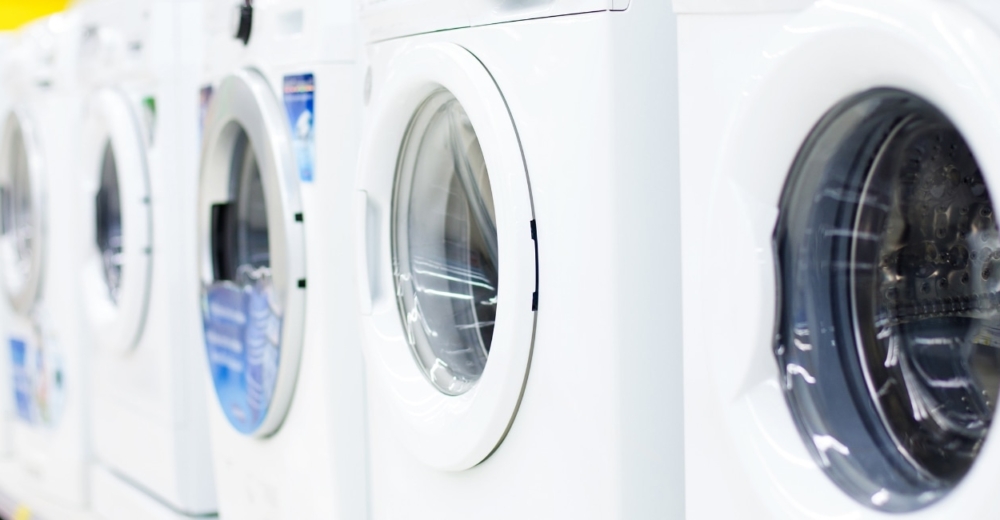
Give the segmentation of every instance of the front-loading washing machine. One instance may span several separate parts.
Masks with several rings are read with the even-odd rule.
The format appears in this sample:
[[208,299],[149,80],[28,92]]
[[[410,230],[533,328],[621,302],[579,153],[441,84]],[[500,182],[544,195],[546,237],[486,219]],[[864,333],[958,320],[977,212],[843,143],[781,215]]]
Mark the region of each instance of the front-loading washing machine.
[[590,0],[581,2],[365,2],[361,9],[366,65],[364,126],[355,200],[357,272],[367,372],[372,518],[609,518],[678,517],[683,514],[679,252],[675,39],[672,12],[664,2]]
[[16,418],[12,425],[12,462],[0,464],[0,475],[5,491],[29,500],[75,509],[87,504],[87,375],[85,363],[87,344],[82,329],[78,280],[82,247],[77,200],[73,189],[81,101],[76,88],[74,62],[80,34],[75,12],[46,17],[18,31],[8,64],[11,90],[10,107],[3,116],[0,155],[0,267],[4,295],[13,311],[4,325],[3,355],[11,361],[11,383],[4,389],[15,401]]
[[86,325],[93,345],[89,365],[92,374],[90,430],[95,464],[91,473],[93,510],[107,519],[176,518],[215,513],[216,507],[205,403],[197,270],[194,257],[198,176],[197,93],[200,77],[202,3],[197,1],[92,0],[81,10],[82,38],[78,50],[79,79],[84,100],[80,155],[75,178],[85,247],[81,256],[79,281]]
[[206,40],[204,81],[200,97],[204,106],[198,210],[196,264],[199,269],[206,367],[211,376],[210,421],[221,518],[365,518],[367,504],[362,362],[358,338],[352,263],[350,217],[362,89],[357,69],[353,3],[345,1],[263,0],[252,2],[205,1]]
[[994,6],[945,1],[709,2],[678,0],[681,127],[681,183],[684,289],[684,355],[687,518],[988,518],[1000,512],[994,493],[1000,481],[1000,445],[990,431],[1000,385],[998,290],[1000,245],[993,202],[1000,182],[1000,74],[994,62],[1000,47],[1000,18]]
[[[11,75],[13,56],[15,52],[14,37],[10,34],[0,35],[0,113],[8,113],[10,100],[16,90],[12,85],[13,79]],[[13,394],[9,391],[0,391],[0,459],[4,459],[10,456],[11,430],[15,414]],[[7,298],[0,298],[0,337],[6,337],[5,329],[12,316],[13,310]],[[8,356],[0,354],[0,388],[11,388],[10,360]]]

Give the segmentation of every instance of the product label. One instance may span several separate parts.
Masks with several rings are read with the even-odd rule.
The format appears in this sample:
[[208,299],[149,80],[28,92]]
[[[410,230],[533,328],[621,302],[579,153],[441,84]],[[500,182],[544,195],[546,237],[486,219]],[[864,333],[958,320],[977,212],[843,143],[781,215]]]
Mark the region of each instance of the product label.
[[313,73],[284,76],[283,88],[284,102],[291,130],[293,148],[299,171],[300,179],[304,182],[312,182],[314,175],[315,149],[314,134],[314,104],[315,86]]
[[62,366],[58,354],[51,343],[46,349],[44,342],[36,341],[36,334],[28,334],[8,336],[8,345],[10,352],[12,380],[17,419],[32,425],[53,426],[61,414],[64,395],[64,386]]
[[17,338],[9,338],[12,361],[12,372],[17,416],[24,421],[31,422],[33,415],[33,405],[32,378],[29,372],[27,357],[27,346],[24,340]]
[[282,324],[281,310],[273,303],[273,289],[267,268],[263,268],[240,284],[227,281],[214,283],[206,289],[203,305],[204,332],[208,358],[213,382],[220,404],[228,420],[238,432],[252,434],[262,423],[270,407],[275,387],[280,359],[280,343]]
[[156,121],[157,115],[156,99],[152,96],[147,96],[142,98],[142,119],[148,133],[147,134],[150,147],[155,144]]

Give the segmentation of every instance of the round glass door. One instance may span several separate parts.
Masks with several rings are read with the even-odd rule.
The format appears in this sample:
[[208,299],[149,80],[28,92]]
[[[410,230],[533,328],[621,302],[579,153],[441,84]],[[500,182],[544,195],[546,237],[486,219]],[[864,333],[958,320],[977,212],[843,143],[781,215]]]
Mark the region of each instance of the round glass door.
[[380,386],[398,438],[419,461],[439,470],[462,471],[479,464],[498,448],[516,415],[530,366],[539,297],[537,232],[523,151],[508,105],[488,70],[475,56],[455,44],[419,45],[394,58],[394,73],[383,78],[373,92],[371,118],[360,152],[355,203],[359,299],[366,365],[372,383]]
[[124,354],[130,351],[139,343],[145,323],[152,272],[152,234],[151,195],[148,182],[147,139],[130,99],[120,91],[105,89],[97,92],[90,98],[85,115],[82,142],[84,168],[81,183],[90,219],[85,223],[88,236],[88,246],[82,259],[80,275],[85,312],[96,347],[102,351]]
[[231,182],[229,202],[218,203],[212,207],[214,221],[212,238],[214,279],[207,291],[206,337],[213,377],[224,412],[231,423],[241,432],[251,433],[260,425],[267,413],[274,393],[280,359],[280,341],[284,303],[274,287],[271,269],[267,209],[257,156],[244,131],[240,129],[232,149],[229,176]]
[[271,434],[281,425],[293,394],[301,349],[305,280],[301,206],[298,199],[297,171],[280,109],[264,79],[247,70],[226,78],[216,90],[206,120],[202,156],[200,197],[202,308],[206,350],[212,380],[222,412],[235,430],[246,435],[263,436]]
[[450,395],[463,394],[476,383],[485,369],[491,346],[496,315],[499,269],[496,215],[487,169],[477,135],[464,109],[450,92],[440,91],[431,96],[417,111],[406,139],[394,197],[393,261],[398,303],[408,342],[428,379],[441,391]]
[[899,90],[879,89],[849,99],[822,120],[799,153],[782,198],[781,215],[775,236],[780,272],[782,310],[775,353],[784,379],[786,396],[803,438],[819,464],[837,484],[860,502],[875,509],[897,512],[919,509],[943,497],[966,476],[990,430],[1000,386],[1000,241],[990,192],[976,160],[960,131],[936,108],[920,98]]
[[7,295],[16,310],[23,313],[28,311],[34,302],[41,276],[41,248],[40,196],[38,192],[41,188],[37,174],[33,171],[37,162],[20,119],[15,115],[10,115],[5,126],[3,167],[0,171],[0,239],[0,260],[2,264],[3,280]]

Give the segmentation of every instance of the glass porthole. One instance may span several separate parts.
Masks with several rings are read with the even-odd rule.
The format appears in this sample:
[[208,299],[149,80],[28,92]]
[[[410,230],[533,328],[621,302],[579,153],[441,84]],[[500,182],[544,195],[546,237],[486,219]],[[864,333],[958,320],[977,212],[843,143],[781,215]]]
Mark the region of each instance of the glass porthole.
[[86,317],[95,343],[104,352],[123,355],[139,345],[146,322],[152,273],[153,248],[151,202],[146,158],[147,148],[141,130],[136,124],[131,100],[116,91],[106,88],[88,96],[82,132],[80,185],[87,200],[84,206],[89,217],[89,225],[81,228],[89,245],[82,253],[79,276]]
[[29,284],[36,261],[35,257],[37,245],[35,241],[37,223],[34,216],[36,211],[33,207],[33,188],[32,184],[24,133],[16,120],[12,118],[7,127],[11,134],[7,142],[7,175],[0,189],[0,203],[2,207],[0,214],[0,228],[4,269],[8,290],[13,294],[21,292]]
[[100,252],[102,261],[104,278],[112,301],[118,303],[121,281],[123,259],[122,250],[122,221],[121,200],[118,179],[118,173],[113,146],[108,142],[104,149],[103,157],[101,162],[100,183],[96,198],[96,235],[97,247]]
[[799,153],[782,197],[780,217],[775,236],[779,269],[781,310],[775,352],[781,370],[786,397],[805,442],[824,471],[856,500],[878,510],[898,512],[918,509],[944,496],[961,481],[972,465],[990,429],[1000,386],[1000,242],[990,193],[974,155],[958,129],[937,108],[909,93],[881,88],[852,98],[830,112],[818,125]]
[[245,133],[241,132],[235,142],[231,161],[230,180],[230,192],[232,200],[228,209],[233,212],[229,230],[224,230],[217,247],[220,254],[216,259],[217,278],[234,281],[238,284],[251,284],[256,280],[270,279],[270,259],[268,233],[267,212],[260,170],[255,153]]
[[205,318],[206,336],[213,377],[224,411],[232,424],[243,433],[257,432],[268,413],[274,396],[281,359],[281,337],[284,302],[275,288],[272,276],[267,209],[260,168],[254,148],[246,133],[240,128],[232,146],[229,162],[229,191],[228,202],[212,205],[212,257],[214,280],[207,292],[208,306]]
[[415,358],[431,382],[444,394],[459,395],[473,387],[483,373],[490,353],[497,307],[498,267],[498,241],[495,209],[487,169],[477,135],[463,107],[449,91],[439,89],[422,104],[412,119],[402,148],[393,201],[393,265],[397,299],[407,339]]
[[297,379],[305,326],[306,276],[304,214],[299,192],[300,182],[293,147],[289,146],[286,113],[271,93],[271,83],[254,71],[240,69],[222,79],[215,89],[206,113],[199,182],[199,262],[205,347],[212,381],[220,409],[236,432],[258,438],[274,434],[282,425],[290,405]]

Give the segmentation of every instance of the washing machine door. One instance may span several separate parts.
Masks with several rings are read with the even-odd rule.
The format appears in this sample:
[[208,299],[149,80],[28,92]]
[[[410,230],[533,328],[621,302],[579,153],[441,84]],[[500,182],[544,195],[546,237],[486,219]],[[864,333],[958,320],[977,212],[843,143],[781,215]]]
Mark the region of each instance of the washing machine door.
[[86,313],[98,348],[121,353],[131,350],[136,344],[141,334],[148,306],[151,274],[151,205],[146,154],[150,135],[128,97],[123,93],[110,88],[97,92],[91,99],[84,122],[82,183],[87,211],[87,246],[81,274]]
[[366,356],[394,413],[398,436],[422,462],[439,469],[462,470],[478,464],[497,448],[513,420],[525,381],[531,352],[537,305],[536,232],[526,171],[515,127],[503,97],[485,67],[468,51],[453,45],[430,45],[413,48],[392,61],[390,74],[373,86],[372,122],[364,138],[357,211],[362,308],[368,313]]
[[298,173],[288,128],[280,104],[264,78],[255,71],[245,70],[224,78],[216,89],[206,115],[202,152],[199,203],[199,259],[202,290],[202,309],[206,349],[215,391],[225,416],[238,432],[258,437],[273,433],[281,425],[290,404],[302,349],[305,299],[305,255]]
[[879,88],[856,96],[833,108],[814,129],[795,162],[781,199],[781,215],[775,233],[780,285],[780,319],[775,349],[789,406],[805,442],[824,471],[851,496],[869,507],[899,513],[922,508],[946,495],[967,474],[991,428],[1000,384],[1000,241],[991,195],[977,161],[960,130],[931,103],[904,91]]
[[43,219],[44,190],[42,174],[43,162],[31,121],[26,112],[14,111],[7,116],[3,129],[0,165],[0,275],[6,295],[15,311],[23,315],[30,312],[40,292],[45,247],[43,237],[45,226]]

